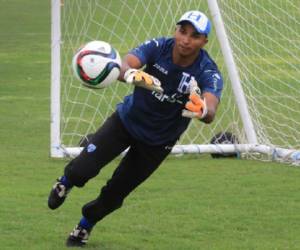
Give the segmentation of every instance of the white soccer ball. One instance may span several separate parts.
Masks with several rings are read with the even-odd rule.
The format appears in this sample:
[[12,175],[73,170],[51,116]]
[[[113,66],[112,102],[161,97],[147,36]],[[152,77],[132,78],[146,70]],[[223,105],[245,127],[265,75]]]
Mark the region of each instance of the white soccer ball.
[[86,86],[92,88],[102,88],[106,87],[116,81],[120,73],[121,63],[121,59],[119,54],[117,50],[112,47],[109,43],[102,41],[91,41],[86,44],[78,50],[78,51],[74,56],[72,61],[72,65],[75,76]]

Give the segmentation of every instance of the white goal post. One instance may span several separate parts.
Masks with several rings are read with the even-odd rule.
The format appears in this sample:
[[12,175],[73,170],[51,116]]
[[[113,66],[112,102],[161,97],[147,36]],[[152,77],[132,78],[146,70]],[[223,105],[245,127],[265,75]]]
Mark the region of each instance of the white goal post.
[[[95,131],[123,98],[132,91],[132,87],[117,82],[102,90],[93,90],[83,87],[72,74],[71,61],[76,49],[82,44],[92,40],[103,40],[110,43],[124,56],[128,50],[150,38],[173,35],[176,20],[186,11],[196,9],[207,13],[213,23],[213,30],[206,48],[219,67],[223,75],[225,84],[221,103],[214,124],[208,125],[193,121],[171,153],[177,154],[190,153],[237,153],[243,157],[265,160],[276,160],[297,165],[300,164],[300,20],[300,7],[296,0],[268,0],[262,1],[236,0],[191,0],[187,1],[177,0],[138,0],[134,1],[120,0],[51,0],[51,126],[50,151],[51,157],[77,156],[82,149],[79,144],[80,140]],[[211,138],[221,132],[230,132],[236,136],[237,140],[234,144],[211,144]]]

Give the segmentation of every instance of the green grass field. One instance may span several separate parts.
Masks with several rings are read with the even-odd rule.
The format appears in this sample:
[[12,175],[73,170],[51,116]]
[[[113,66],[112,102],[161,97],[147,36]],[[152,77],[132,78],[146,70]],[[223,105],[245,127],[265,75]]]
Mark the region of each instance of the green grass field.
[[[300,170],[286,165],[233,159],[214,160],[207,156],[193,156],[179,157],[172,156],[164,162],[158,171],[129,197],[122,208],[99,223],[93,232],[87,249],[126,250],[140,250],[247,249],[300,249],[300,209],[299,186]],[[1,143],[0,158],[0,222],[1,250],[12,249],[59,250],[64,249],[64,241],[81,216],[81,206],[96,196],[101,187],[110,176],[119,159],[107,166],[99,176],[89,182],[84,189],[74,189],[63,206],[56,211],[50,211],[47,207],[47,196],[54,181],[62,172],[67,160],[54,160],[49,157],[49,136],[50,116],[49,112],[50,70],[50,1],[0,0],[1,5],[0,12],[0,56],[1,60],[0,71],[0,139]]]

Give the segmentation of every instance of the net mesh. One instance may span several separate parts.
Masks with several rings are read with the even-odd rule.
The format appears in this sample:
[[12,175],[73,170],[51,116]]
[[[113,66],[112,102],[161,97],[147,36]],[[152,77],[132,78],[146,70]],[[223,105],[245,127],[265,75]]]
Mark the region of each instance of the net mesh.
[[[256,131],[259,143],[289,148],[300,148],[300,80],[299,28],[300,16],[299,1],[275,0],[256,1],[246,0],[237,1],[233,0],[218,1],[232,48]],[[83,136],[94,132],[115,109],[117,103],[121,102],[124,96],[132,92],[133,87],[123,83],[117,82],[102,90],[93,90],[83,87],[73,75],[71,65],[72,57],[80,45],[92,40],[103,40],[109,42],[123,56],[132,48],[149,39],[164,36],[172,36],[176,22],[184,12],[192,9],[204,11],[211,19],[206,0],[201,0],[154,0],[150,1],[142,0],[129,1],[125,0],[63,0],[62,7],[61,82],[62,86],[61,109],[61,140],[63,145],[70,147],[76,147]],[[245,134],[226,69],[220,47],[213,28],[209,41],[205,48],[216,62],[224,78],[224,89],[221,102],[214,123],[208,126],[194,120],[177,144],[208,144],[214,135],[222,131],[230,131],[237,137],[240,143],[247,143]]]
[[300,6],[299,1],[286,1],[279,0],[249,1],[219,0],[219,4],[230,42],[239,71],[242,84],[253,120],[259,143],[264,144],[274,145],[286,148],[300,148],[300,30]]

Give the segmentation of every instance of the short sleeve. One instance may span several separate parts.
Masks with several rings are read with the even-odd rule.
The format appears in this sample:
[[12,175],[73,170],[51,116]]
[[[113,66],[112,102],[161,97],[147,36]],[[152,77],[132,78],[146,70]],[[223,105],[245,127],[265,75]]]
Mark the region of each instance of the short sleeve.
[[139,58],[141,62],[143,65],[148,64],[152,62],[155,62],[157,58],[160,53],[161,48],[164,40],[162,39],[164,38],[157,38],[159,39],[155,39],[149,40],[145,42],[139,46],[129,51],[129,54],[132,54]]
[[205,69],[200,80],[201,85],[201,89],[202,93],[207,92],[209,92],[213,94],[219,98],[220,99],[223,87],[223,80],[222,76],[216,67],[213,67]]

